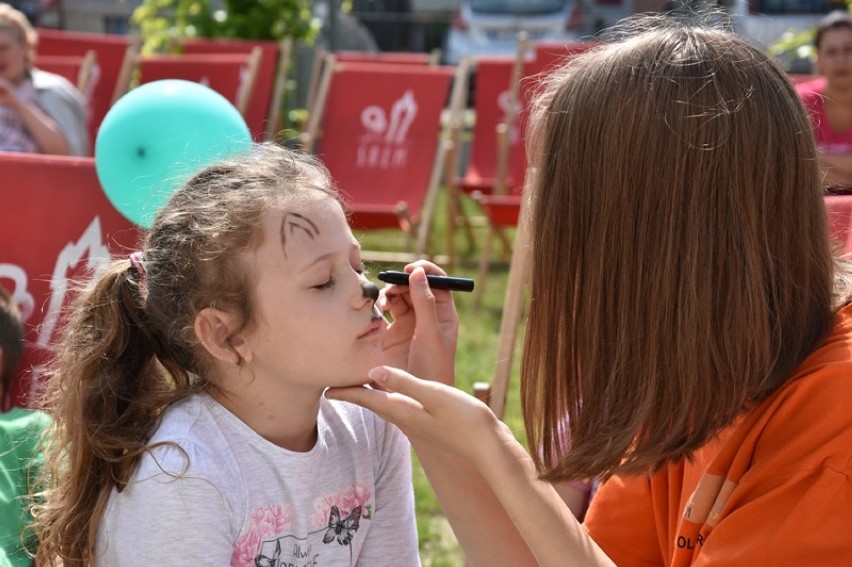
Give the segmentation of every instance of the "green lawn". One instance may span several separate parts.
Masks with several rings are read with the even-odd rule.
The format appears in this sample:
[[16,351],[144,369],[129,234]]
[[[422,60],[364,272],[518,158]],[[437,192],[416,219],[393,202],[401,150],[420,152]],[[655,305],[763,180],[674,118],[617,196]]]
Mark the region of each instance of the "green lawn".
[[[486,291],[479,309],[475,308],[473,294],[458,293],[454,295],[460,321],[458,353],[456,363],[456,381],[459,388],[471,393],[474,382],[491,382],[494,370],[503,303],[508,275],[508,261],[499,258],[499,247],[495,246],[495,261],[490,269]],[[414,460],[414,480],[421,559],[424,567],[464,567],[465,559],[445,518],[415,455]],[[519,335],[515,353],[514,365],[504,418],[520,440],[524,437],[518,399],[518,371],[521,340]],[[456,243],[457,259],[452,275],[476,278],[479,246],[471,250],[463,236],[457,233]],[[402,250],[405,244],[398,231],[378,231],[359,235],[365,250]],[[431,250],[441,254],[445,248],[446,205],[442,192],[436,211]],[[478,212],[474,203],[465,198],[465,210],[474,215]],[[389,265],[371,265],[367,265],[372,273],[389,268]],[[484,234],[484,228],[476,228],[474,233],[479,245]]]

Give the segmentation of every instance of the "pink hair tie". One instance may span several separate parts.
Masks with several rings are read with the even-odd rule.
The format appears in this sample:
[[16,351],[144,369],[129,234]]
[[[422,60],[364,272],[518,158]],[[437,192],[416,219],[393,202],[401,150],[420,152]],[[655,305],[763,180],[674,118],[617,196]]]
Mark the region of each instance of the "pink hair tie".
[[141,288],[145,288],[146,278],[146,272],[143,263],[143,255],[141,251],[137,251],[130,254],[129,257],[132,265],[136,271],[139,278],[139,284]]

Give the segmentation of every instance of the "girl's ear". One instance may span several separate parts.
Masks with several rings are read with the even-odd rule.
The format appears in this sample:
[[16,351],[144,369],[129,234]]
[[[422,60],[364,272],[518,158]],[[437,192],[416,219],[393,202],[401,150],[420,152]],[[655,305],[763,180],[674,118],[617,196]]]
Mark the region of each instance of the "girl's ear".
[[230,312],[210,307],[201,310],[196,316],[194,323],[194,331],[200,343],[215,359],[232,364],[239,365],[241,360],[247,363],[252,360],[252,352],[244,338],[239,334],[234,335],[234,331],[240,327],[239,317]]

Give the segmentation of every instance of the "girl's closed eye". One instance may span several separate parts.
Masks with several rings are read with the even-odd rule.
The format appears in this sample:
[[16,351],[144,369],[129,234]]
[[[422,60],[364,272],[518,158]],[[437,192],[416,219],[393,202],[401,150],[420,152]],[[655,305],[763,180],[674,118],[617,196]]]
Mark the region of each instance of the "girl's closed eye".
[[313,289],[322,290],[328,289],[334,286],[335,282],[335,278],[332,276],[330,276],[327,281],[324,282],[320,284],[313,286]]

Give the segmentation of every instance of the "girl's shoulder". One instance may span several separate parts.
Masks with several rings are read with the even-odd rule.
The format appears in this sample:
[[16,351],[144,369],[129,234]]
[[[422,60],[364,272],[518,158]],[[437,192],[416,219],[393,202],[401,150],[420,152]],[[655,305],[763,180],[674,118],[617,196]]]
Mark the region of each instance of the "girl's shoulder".
[[165,472],[169,474],[183,474],[188,471],[206,471],[210,469],[222,470],[223,464],[231,460],[231,442],[212,411],[206,395],[201,394],[189,396],[170,406],[164,413],[157,428],[148,443],[149,449],[143,457],[136,477],[144,477],[151,474],[155,475]]

